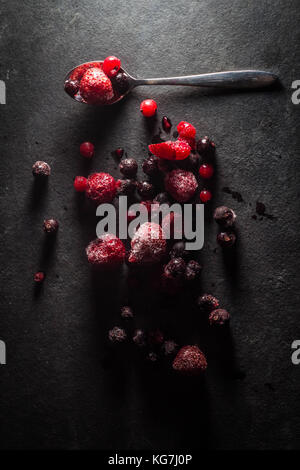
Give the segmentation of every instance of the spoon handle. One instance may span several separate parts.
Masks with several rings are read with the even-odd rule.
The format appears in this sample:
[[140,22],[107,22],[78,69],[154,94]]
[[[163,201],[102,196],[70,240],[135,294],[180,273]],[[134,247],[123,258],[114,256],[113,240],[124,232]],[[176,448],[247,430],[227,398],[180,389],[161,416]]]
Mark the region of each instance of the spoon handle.
[[269,72],[254,70],[242,70],[240,71],[232,71],[195,75],[176,77],[145,79],[136,79],[134,86],[147,85],[175,85],[198,86],[208,87],[229,88],[259,88],[269,86],[275,82],[278,78],[277,76]]

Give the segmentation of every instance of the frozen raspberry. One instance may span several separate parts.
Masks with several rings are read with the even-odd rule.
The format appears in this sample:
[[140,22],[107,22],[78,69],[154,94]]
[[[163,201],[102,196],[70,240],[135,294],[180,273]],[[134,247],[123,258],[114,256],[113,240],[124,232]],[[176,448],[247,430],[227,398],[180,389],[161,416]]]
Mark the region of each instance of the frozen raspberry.
[[121,343],[125,341],[127,337],[125,330],[117,326],[108,331],[108,336],[109,340],[113,343]]
[[123,160],[122,160],[119,165],[119,169],[122,174],[128,178],[132,178],[135,177],[136,174],[138,169],[138,165],[136,160],[132,158],[127,158]]
[[236,243],[236,235],[232,232],[222,232],[217,235],[217,241],[222,248],[226,248],[231,247]]
[[117,183],[117,194],[120,195],[132,196],[136,188],[136,184],[134,180],[128,179],[118,179],[116,185]]
[[107,57],[106,57],[103,63],[103,70],[106,75],[111,78],[112,77],[116,76],[121,66],[121,60],[114,56],[109,56]]
[[169,196],[166,192],[163,192],[156,195],[153,201],[154,203],[163,204],[168,204],[168,206],[171,202]]
[[87,180],[85,177],[81,176],[76,176],[74,182],[74,189],[78,192],[83,192],[86,190],[87,186]]
[[225,206],[220,206],[215,209],[214,214],[213,216],[215,221],[220,225],[224,227],[230,227],[234,224],[236,217],[236,216],[235,212],[231,209]]
[[49,164],[43,161],[36,161],[32,167],[32,170],[33,176],[42,177],[49,176],[51,173],[51,168]]
[[144,117],[151,117],[155,115],[157,109],[157,105],[155,101],[151,99],[147,99],[143,101],[142,101],[140,106],[140,110]]
[[119,238],[112,234],[106,234],[93,241],[87,246],[86,251],[87,257],[89,262],[92,266],[99,267],[113,267],[122,264],[125,258],[125,248],[123,243]]
[[97,104],[102,105],[108,103],[113,97],[113,91],[112,84],[110,80],[101,69],[97,68],[89,68],[84,74],[81,80],[80,85],[80,93],[82,97],[87,103],[92,104]]
[[121,317],[125,319],[130,319],[134,317],[134,315],[132,309],[128,306],[123,306],[121,309]]
[[199,277],[201,273],[202,269],[202,267],[198,262],[194,260],[190,260],[187,265],[186,267],[185,276],[186,281],[193,281]]
[[79,81],[77,80],[73,80],[69,79],[65,81],[64,88],[67,93],[72,97],[74,97],[78,91],[79,89]]
[[163,116],[162,121],[162,126],[165,132],[169,133],[171,129],[172,125],[171,121],[167,116]]
[[147,264],[153,264],[161,261],[166,252],[167,243],[164,237],[163,231],[159,224],[147,222],[140,226],[134,235],[131,241],[131,249],[128,260],[129,263],[140,264],[142,265]]
[[164,339],[164,336],[161,330],[157,329],[156,330],[150,331],[148,337],[148,338],[150,345],[155,346],[159,346],[163,343]]
[[164,181],[166,191],[169,192],[174,199],[180,202],[186,202],[190,200],[194,195],[198,187],[197,181],[193,173],[188,171],[179,169],[175,169],[167,174]]
[[199,154],[203,156],[208,157],[213,155],[215,150],[215,143],[212,141],[206,136],[205,137],[199,140],[197,144],[197,150]]
[[76,80],[80,81],[86,71],[91,68],[100,68],[98,69],[102,70],[102,62],[87,62],[89,63],[85,63],[75,68],[72,72],[69,78],[69,80]]
[[155,190],[154,185],[150,183],[147,181],[142,181],[137,184],[137,189],[138,193],[141,197],[146,199],[150,199],[154,196],[155,192]]
[[149,176],[154,176],[158,171],[158,158],[152,155],[143,161],[142,168],[143,172]]
[[59,224],[57,220],[53,219],[45,219],[43,223],[43,228],[44,232],[48,234],[52,234],[56,233],[59,227]]
[[168,340],[163,343],[162,348],[163,352],[165,356],[169,356],[173,355],[177,352],[178,346],[175,341],[171,340]]
[[198,375],[207,369],[207,362],[205,356],[201,350],[196,346],[192,346],[188,345],[181,348],[177,354],[173,362],[173,369],[178,372],[188,375]]
[[43,282],[45,278],[45,273],[41,271],[40,272],[36,272],[34,275],[34,279],[35,283],[37,283],[38,284]]
[[133,336],[133,341],[136,345],[140,347],[145,346],[146,342],[145,335],[144,331],[140,329],[136,329]]
[[116,194],[117,189],[117,185],[115,180],[110,174],[106,173],[95,173],[88,176],[87,183],[86,194],[88,198],[95,202],[99,204],[102,203],[107,203],[112,202]]
[[202,189],[199,195],[199,197],[201,202],[205,203],[211,200],[212,196],[212,195],[210,191],[206,189]]
[[185,244],[183,241],[179,241],[179,242],[174,243],[169,253],[170,258],[177,258],[179,257],[185,259],[183,260],[187,260],[190,256],[190,252],[185,249]]
[[209,321],[210,325],[224,325],[230,319],[230,315],[226,309],[214,309],[209,315]]
[[214,169],[212,165],[210,164],[204,163],[206,164],[202,164],[199,169],[199,173],[200,177],[204,178],[205,179],[209,179],[213,176],[214,172]]
[[219,301],[217,298],[210,294],[203,294],[198,298],[197,303],[200,308],[203,312],[207,313],[211,312],[211,311],[219,308]]
[[88,158],[92,158],[94,154],[95,149],[94,146],[91,142],[83,142],[80,146],[80,153],[83,157]]
[[163,218],[162,223],[162,227],[165,234],[168,239],[179,239],[183,238],[184,229],[183,224],[183,218],[181,214],[176,212],[170,212]]
[[190,138],[194,138],[196,134],[196,130],[194,126],[191,124],[185,121],[181,121],[177,126],[177,130],[179,134],[181,137]]
[[164,268],[164,273],[167,278],[176,279],[182,279],[185,273],[186,269],[186,265],[185,261],[181,258],[172,258]]
[[178,141],[169,141],[156,144],[152,144],[148,146],[150,152],[156,156],[163,159],[172,160],[182,160],[188,157],[192,148],[185,141],[181,141],[177,140]]

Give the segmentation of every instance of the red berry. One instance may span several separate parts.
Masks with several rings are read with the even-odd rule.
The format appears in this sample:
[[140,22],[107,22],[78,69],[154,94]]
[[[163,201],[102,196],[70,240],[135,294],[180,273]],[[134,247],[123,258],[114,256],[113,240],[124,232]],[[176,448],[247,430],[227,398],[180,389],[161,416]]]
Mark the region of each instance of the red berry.
[[114,198],[116,194],[117,188],[117,183],[111,175],[107,173],[95,173],[88,176],[87,183],[86,194],[88,198],[95,202],[99,204],[102,203],[110,203]]
[[92,158],[94,154],[94,149],[95,151],[94,145],[90,142],[83,142],[80,146],[80,153],[83,157],[88,158]]
[[205,189],[201,191],[199,195],[201,201],[204,203],[209,202],[207,201],[211,200],[212,196],[211,192],[208,190]]
[[205,356],[201,350],[196,346],[185,346],[180,349],[173,362],[173,369],[178,372],[188,375],[198,375],[202,372],[206,370],[207,366],[207,362]]
[[115,150],[115,154],[118,159],[121,159],[122,158],[124,153],[124,149],[122,148],[118,148]]
[[172,126],[171,120],[166,116],[163,116],[162,121],[162,126],[165,132],[170,132],[170,130]]
[[178,140],[173,142],[169,141],[156,144],[152,144],[148,146],[150,152],[156,156],[163,159],[170,160],[182,160],[188,157],[190,153],[191,149],[190,145],[187,142]]
[[86,71],[91,68],[100,68],[102,71],[102,62],[87,62],[89,63],[85,63],[75,68],[72,72],[69,78],[69,80],[74,80],[72,81],[80,80]]
[[81,176],[76,176],[74,182],[74,189],[78,192],[83,192],[86,190],[87,186],[87,180],[85,177]]
[[179,169],[175,169],[168,173],[167,174],[164,181],[166,191],[178,202],[186,202],[191,199],[194,195],[198,187],[197,180],[192,172]]
[[111,101],[114,95],[111,81],[100,68],[89,68],[84,74],[81,80],[80,85],[80,93],[85,102],[91,104],[96,104],[101,105],[106,104]]
[[151,99],[147,99],[143,101],[142,101],[140,106],[140,110],[145,117],[151,117],[155,115],[157,109],[157,105],[155,101]]
[[119,238],[112,234],[106,234],[93,241],[87,246],[86,251],[87,257],[90,264],[97,267],[114,267],[122,264],[125,258],[125,248],[123,242]]
[[213,176],[214,170],[213,166],[210,164],[205,164],[207,163],[203,164],[202,164],[199,169],[199,174],[202,178],[206,179],[210,179]]
[[104,60],[103,65],[103,69],[104,73],[110,77],[112,77],[116,76],[121,66],[121,60],[114,56],[109,56]]
[[196,130],[195,127],[191,124],[185,121],[181,121],[177,126],[177,130],[180,136],[183,137],[190,138],[194,138],[196,134]]
[[131,249],[128,260],[129,263],[144,265],[147,264],[153,264],[161,261],[166,252],[167,244],[161,226],[155,223],[147,222],[140,226],[140,227],[135,233],[131,241]]
[[191,149],[191,148],[188,142],[184,141],[176,140],[178,141],[172,142],[172,147],[175,152],[175,159],[178,160],[183,160],[189,156]]
[[44,272],[36,272],[34,276],[34,279],[35,283],[42,283],[44,281],[45,277],[45,276]]

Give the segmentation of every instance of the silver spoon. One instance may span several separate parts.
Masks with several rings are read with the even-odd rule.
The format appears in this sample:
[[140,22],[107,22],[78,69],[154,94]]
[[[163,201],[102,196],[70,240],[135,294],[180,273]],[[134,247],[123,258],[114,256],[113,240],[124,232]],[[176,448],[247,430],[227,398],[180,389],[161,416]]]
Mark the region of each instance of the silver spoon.
[[[279,79],[274,73],[257,70],[247,70],[231,71],[174,77],[141,79],[135,78],[130,75],[121,67],[119,73],[123,78],[123,86],[118,94],[118,87],[114,85],[114,79],[112,79],[115,95],[113,99],[105,104],[112,104],[118,102],[134,88],[143,85],[177,85],[209,87],[227,89],[251,89],[267,87],[275,83]],[[67,87],[73,74],[79,67],[83,67],[96,63],[101,64],[104,62],[100,60],[93,62],[89,62],[81,64],[70,71],[67,75],[65,81],[65,91],[77,101],[81,102],[85,102],[78,91],[73,95]]]

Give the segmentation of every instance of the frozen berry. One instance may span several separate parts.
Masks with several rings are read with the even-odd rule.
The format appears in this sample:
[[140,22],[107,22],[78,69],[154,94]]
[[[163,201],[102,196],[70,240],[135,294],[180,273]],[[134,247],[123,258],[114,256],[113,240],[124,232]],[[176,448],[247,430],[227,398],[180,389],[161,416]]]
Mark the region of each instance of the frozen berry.
[[154,346],[158,346],[162,344],[164,340],[164,336],[161,330],[157,329],[156,330],[150,331],[148,337],[150,345]]
[[109,340],[113,343],[121,343],[125,341],[127,337],[125,330],[119,327],[115,326],[115,327],[110,330],[109,329],[108,336]]
[[185,261],[181,258],[172,258],[164,268],[164,273],[167,278],[176,279],[184,278],[182,277],[184,276],[186,269],[186,265]]
[[92,104],[97,104],[101,105],[106,104],[111,101],[114,95],[111,81],[100,68],[89,68],[84,74],[80,82],[80,93],[82,97],[87,103]]
[[168,173],[165,177],[164,182],[166,191],[170,193],[173,198],[177,201],[182,202],[186,202],[190,200],[194,195],[198,187],[197,181],[193,173],[185,170],[179,169],[175,169]]
[[144,331],[140,329],[136,329],[133,336],[133,341],[136,345],[142,347],[140,346],[145,346],[146,342],[145,335]]
[[94,146],[91,142],[83,142],[80,146],[80,153],[83,157],[88,158],[92,158],[94,154],[95,149]]
[[175,341],[171,340],[168,340],[163,343],[162,348],[163,352],[165,356],[169,356],[173,355],[177,352],[178,346]]
[[194,126],[191,124],[185,121],[181,121],[177,126],[177,130],[179,134],[181,137],[194,138],[196,134],[196,130]]
[[188,345],[181,348],[177,354],[173,362],[173,369],[178,372],[183,374],[190,375],[198,375],[207,369],[207,362],[205,356],[201,350],[196,346],[192,346]]
[[82,64],[75,68],[71,73],[69,78],[71,79],[69,80],[77,80],[77,81],[81,80],[81,79],[86,71],[91,68],[100,68],[98,69],[102,70],[102,62],[88,62],[83,64]]
[[186,143],[187,144],[190,146],[191,150],[195,150],[196,148],[196,142],[195,138],[191,137],[185,137],[180,134],[177,139],[177,141]]
[[158,171],[158,158],[152,155],[143,161],[142,168],[143,172],[149,176],[154,176]]
[[230,319],[230,315],[226,309],[223,309],[219,308],[212,311],[209,315],[209,321],[210,325],[223,325]]
[[215,150],[215,143],[212,141],[206,136],[205,137],[199,140],[197,144],[197,150],[200,155],[208,157],[209,156],[213,154]]
[[118,95],[122,96],[128,92],[130,88],[130,81],[129,77],[125,72],[121,71],[115,75],[117,76],[111,78],[112,84]]
[[102,203],[110,203],[114,198],[116,194],[117,189],[117,185],[115,180],[110,174],[106,173],[96,173],[89,175],[87,181],[86,196],[93,201],[99,204]]
[[213,216],[215,221],[220,225],[224,227],[231,227],[234,223],[236,218],[236,214],[235,213],[232,209],[225,206],[220,206],[215,209],[214,214]]
[[158,355],[154,352],[152,351],[148,353],[147,356],[147,360],[153,363],[157,362],[158,360]]
[[199,173],[200,177],[204,178],[205,179],[209,179],[213,176],[214,170],[213,166],[210,164],[205,163],[201,165],[199,169]]
[[201,202],[205,203],[211,200],[212,196],[211,192],[208,190],[204,189],[200,191],[199,197]]
[[87,178],[86,178],[82,176],[76,176],[74,180],[74,189],[78,192],[83,192],[86,190],[87,186]]
[[107,57],[106,57],[103,63],[103,70],[106,75],[111,78],[112,77],[116,76],[121,66],[121,60],[114,56],[109,56]]
[[221,247],[222,246],[224,248],[231,247],[235,244],[236,240],[236,235],[232,232],[222,232],[217,235],[217,241]]
[[172,126],[172,124],[170,120],[167,116],[163,116],[162,121],[162,126],[165,132],[169,133]]
[[43,223],[43,229],[45,233],[52,234],[56,233],[59,227],[59,224],[57,220],[53,219],[45,219]]
[[186,268],[185,275],[185,279],[188,281],[193,281],[198,278],[201,273],[202,269],[202,267],[198,262],[194,260],[190,260],[187,265]]
[[118,179],[116,185],[117,183],[117,194],[120,195],[124,195],[129,196],[133,195],[134,192],[136,188],[136,184],[134,180],[128,179]]
[[36,161],[32,167],[32,172],[34,176],[42,176],[40,177],[49,176],[51,173],[51,168],[49,164],[43,161]]
[[45,277],[45,273],[41,271],[34,273],[34,279],[35,283],[42,283],[44,281]]
[[124,149],[122,148],[117,148],[114,153],[115,153],[115,156],[119,159],[121,159],[122,158],[124,153]]
[[167,173],[176,167],[173,161],[160,158],[159,157],[158,163],[158,167],[159,171],[163,173]]
[[154,196],[155,190],[154,185],[146,181],[142,181],[137,184],[137,189],[138,193],[141,197],[146,199],[150,199]]
[[160,158],[168,160],[182,160],[188,157],[190,153],[191,149],[190,145],[186,142],[177,140],[178,141],[170,141],[154,144],[149,145],[148,148],[151,153]]
[[67,93],[72,97],[74,97],[78,91],[79,89],[79,81],[77,80],[73,80],[69,79],[65,81],[64,88]]
[[123,306],[121,309],[121,317],[125,319],[129,319],[133,318],[134,315],[132,309],[128,306]]
[[125,176],[129,178],[135,177],[138,169],[138,165],[136,160],[132,158],[126,158],[120,162],[119,167],[120,172]]
[[125,258],[125,248],[123,243],[119,238],[112,234],[106,234],[91,242],[86,248],[86,252],[89,263],[93,266],[98,267],[112,267],[117,266],[122,264]]
[[190,154],[189,157],[183,160],[178,163],[178,167],[185,170],[196,172],[199,164],[199,158],[197,154]]
[[151,117],[155,115],[157,109],[157,105],[155,101],[151,99],[147,99],[143,101],[142,101],[140,106],[140,110],[144,117]]
[[203,312],[207,313],[211,312],[211,311],[219,308],[219,301],[217,298],[210,294],[203,294],[198,298],[197,303],[200,308]]
[[161,261],[166,252],[167,243],[164,237],[163,231],[159,224],[147,222],[140,226],[134,235],[131,241],[131,250],[129,254],[128,261],[131,265],[131,263],[144,265],[145,264],[153,264]]
[[158,194],[157,194],[154,199],[154,203],[163,204],[168,204],[168,206],[171,202],[169,196],[166,192],[162,192]]
[[183,260],[187,260],[189,258],[190,254],[185,248],[185,243],[182,241],[178,241],[180,242],[176,242],[172,247],[169,253],[170,258],[177,258],[179,257],[185,259]]

